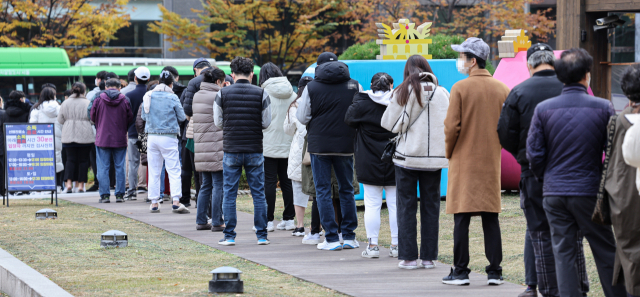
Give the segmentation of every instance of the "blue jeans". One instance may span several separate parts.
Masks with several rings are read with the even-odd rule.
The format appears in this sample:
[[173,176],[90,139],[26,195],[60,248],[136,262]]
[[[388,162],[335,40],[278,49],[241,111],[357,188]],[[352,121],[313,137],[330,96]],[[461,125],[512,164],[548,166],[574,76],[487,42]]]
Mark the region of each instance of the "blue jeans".
[[223,188],[223,171],[218,171],[216,172],[202,172],[202,184],[199,193],[197,203],[197,215],[196,220],[197,224],[202,225],[207,224],[207,211],[210,206],[211,210],[212,226],[220,226],[224,224],[222,216]]
[[331,243],[339,241],[338,228],[335,218],[332,200],[331,171],[332,166],[338,182],[340,204],[343,218],[341,226],[342,236],[344,240],[355,240],[355,234],[354,230],[357,228],[357,219],[356,206],[354,198],[353,178],[354,174],[353,161],[353,156],[332,156],[311,154],[311,163],[316,191],[317,202],[321,223],[326,232],[326,241]]
[[115,194],[116,196],[125,194],[125,178],[126,180],[125,165],[127,147],[119,148],[96,147],[96,160],[98,172],[99,192],[100,196],[106,195],[110,195],[110,191],[109,187],[110,185],[109,170],[112,158],[113,158],[116,175],[116,187]]
[[257,230],[256,233],[258,239],[267,239],[267,233],[266,229],[267,223],[267,205],[265,195],[264,158],[263,153],[225,153],[223,159],[223,184],[224,194],[223,205],[224,221],[226,226],[223,232],[226,239],[235,239],[236,235],[235,228],[237,223],[236,208],[236,203],[238,188],[243,166],[244,166],[246,177],[252,194],[254,207],[254,225]]
[[160,181],[160,196],[161,198],[164,197],[165,187],[166,166],[163,160],[163,164],[161,172]]

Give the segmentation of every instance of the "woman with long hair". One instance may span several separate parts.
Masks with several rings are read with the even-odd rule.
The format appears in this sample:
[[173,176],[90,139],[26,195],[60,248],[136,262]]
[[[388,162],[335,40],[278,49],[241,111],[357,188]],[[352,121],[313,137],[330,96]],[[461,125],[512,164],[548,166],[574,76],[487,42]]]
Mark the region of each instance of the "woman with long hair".
[[[448,162],[445,157],[444,122],[449,104],[449,92],[440,86],[426,59],[422,56],[414,55],[407,60],[404,71],[404,81],[394,91],[388,107],[381,120],[382,127],[394,133],[398,133],[396,149],[393,158],[397,191],[398,247],[399,269],[435,268],[438,251],[441,170],[448,167]],[[421,244],[419,251],[417,241],[417,223],[418,185],[420,192]]]
[[[220,68],[208,68],[202,72],[203,78],[199,91],[194,94],[192,105],[193,115],[190,122],[190,126],[193,130],[195,170],[202,174],[202,183],[198,193],[197,202],[196,230],[209,230],[221,233],[224,229],[224,222],[222,214],[223,190],[223,131],[215,125],[212,106],[218,93],[225,84],[225,74]],[[207,212],[211,213],[211,225],[207,221]]]
[[147,153],[149,173],[149,197],[151,201],[150,212],[155,213],[160,212],[160,206],[159,202],[162,198],[160,191],[160,179],[164,160],[169,177],[171,194],[173,201],[172,209],[174,213],[189,213],[188,209],[179,202],[182,195],[181,174],[178,146],[179,122],[186,121],[186,116],[178,98],[171,89],[175,79],[169,71],[163,70],[160,75],[159,84],[152,90],[147,92],[143,99],[141,116],[145,123],[145,131],[148,135],[147,142]]
[[299,122],[296,116],[298,101],[302,94],[307,83],[313,79],[309,77],[302,77],[298,85],[297,99],[291,103],[288,109],[286,117],[284,121],[283,129],[286,134],[293,137],[290,148],[288,160],[287,175],[292,182],[293,196],[293,201],[295,212],[296,222],[296,227],[291,234],[294,236],[305,236],[304,221],[305,210],[308,204],[309,196],[304,194],[302,190],[302,172],[303,150],[304,140],[307,132],[306,127]]
[[269,127],[263,131],[263,143],[265,182],[265,195],[267,203],[267,231],[274,231],[273,221],[274,217],[276,198],[276,188],[279,180],[284,202],[284,207],[282,221],[275,227],[279,230],[294,230],[295,226],[294,219],[295,215],[294,200],[292,187],[292,183],[287,174],[288,166],[288,159],[292,138],[284,132],[283,126],[290,104],[296,99],[297,95],[293,90],[291,84],[276,65],[269,62],[261,67],[259,79],[259,84],[269,96],[271,100],[270,106],[272,119]]
[[62,135],[61,139],[62,145],[65,150],[66,158],[64,179],[66,182],[66,193],[72,193],[72,187],[74,181],[79,192],[84,192],[84,185],[88,179],[87,175],[90,164],[90,153],[95,141],[95,135],[90,121],[86,116],[86,110],[89,104],[89,100],[85,98],[86,86],[80,82],[75,82],[71,88],[72,93],[62,104],[57,118],[57,122],[62,125]]
[[355,153],[355,164],[358,182],[363,183],[365,211],[364,215],[366,232],[369,244],[362,253],[362,257],[369,258],[378,258],[380,254],[378,244],[378,235],[380,227],[380,214],[384,190],[387,208],[389,212],[389,221],[391,232],[391,242],[389,256],[398,257],[398,229],[396,217],[396,192],[395,169],[393,164],[381,161],[382,154],[389,140],[396,137],[396,133],[390,132],[380,126],[381,119],[390,102],[393,88],[393,79],[389,74],[381,72],[375,74],[371,80],[371,87],[369,91],[357,93],[354,97],[353,103],[346,112],[344,122],[356,130]]
[[[64,170],[64,166],[62,159],[61,125],[57,119],[60,109],[60,105],[56,100],[56,94],[54,89],[50,87],[46,87],[41,91],[39,100],[31,109],[29,120],[29,123],[53,123],[55,128],[55,144],[56,166],[56,173],[60,173]],[[63,177],[58,177],[59,182]]]

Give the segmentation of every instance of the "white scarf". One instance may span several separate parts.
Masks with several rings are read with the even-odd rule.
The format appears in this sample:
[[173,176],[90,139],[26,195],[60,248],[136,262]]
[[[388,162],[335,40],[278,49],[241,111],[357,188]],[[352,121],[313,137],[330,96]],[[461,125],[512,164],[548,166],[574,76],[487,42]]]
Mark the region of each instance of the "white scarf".
[[150,107],[151,93],[153,92],[157,92],[157,91],[174,93],[170,87],[169,87],[165,84],[158,84],[153,90],[146,92],[143,98],[143,105],[145,113],[149,113]]

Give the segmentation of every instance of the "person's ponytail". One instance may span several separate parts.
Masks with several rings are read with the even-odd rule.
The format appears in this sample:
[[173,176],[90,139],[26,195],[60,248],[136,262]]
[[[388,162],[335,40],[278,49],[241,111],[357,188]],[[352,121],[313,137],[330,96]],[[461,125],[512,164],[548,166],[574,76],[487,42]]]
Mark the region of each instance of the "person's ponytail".
[[371,90],[374,92],[381,91],[386,92],[391,90],[391,84],[393,84],[393,78],[388,74],[383,72],[379,72],[374,75],[371,81]]
[[86,86],[81,82],[75,82],[72,86],[72,94],[76,94],[76,97],[79,97],[84,96],[86,90]]
[[168,71],[167,70],[163,70],[160,75],[159,82],[168,86],[172,85],[174,82],[174,78],[172,74]]

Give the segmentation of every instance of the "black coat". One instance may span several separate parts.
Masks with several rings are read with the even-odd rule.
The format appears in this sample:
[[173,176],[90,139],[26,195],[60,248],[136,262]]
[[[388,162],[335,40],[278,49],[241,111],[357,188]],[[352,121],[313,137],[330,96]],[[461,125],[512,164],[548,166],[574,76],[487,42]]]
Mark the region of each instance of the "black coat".
[[[5,111],[0,109],[0,156],[4,155],[5,148],[4,125],[6,123],[8,123],[8,117]],[[1,163],[3,159],[0,158]],[[0,181],[3,182],[5,181]]]
[[7,123],[28,123],[29,119],[30,107],[31,107],[27,102],[13,101],[7,100],[5,104],[5,110],[7,117]]
[[544,70],[535,73],[532,77],[526,80],[513,88],[509,94],[503,106],[498,125],[498,133],[501,145],[516,158],[523,171],[529,169],[529,162],[526,156],[526,152],[527,138],[531,122],[536,106],[542,101],[561,95],[564,84],[556,78],[555,70]]
[[358,182],[369,185],[382,186],[395,186],[395,169],[393,164],[382,162],[381,157],[385,147],[391,138],[393,138],[397,135],[381,127],[381,119],[386,109],[386,106],[373,102],[367,93],[357,93],[354,97],[352,105],[350,105],[345,115],[345,123],[356,130],[355,143],[355,166]]
[[[181,90],[182,94],[179,97],[185,113],[189,117],[193,117],[193,107],[192,109],[193,101],[193,95],[200,90],[200,86],[204,78],[202,74],[190,80],[186,88],[186,89]],[[189,122],[190,121],[186,121],[181,124],[181,135],[182,140],[186,141],[186,132]],[[176,85],[174,82],[174,94],[176,91]],[[184,87],[183,84],[179,86]]]

